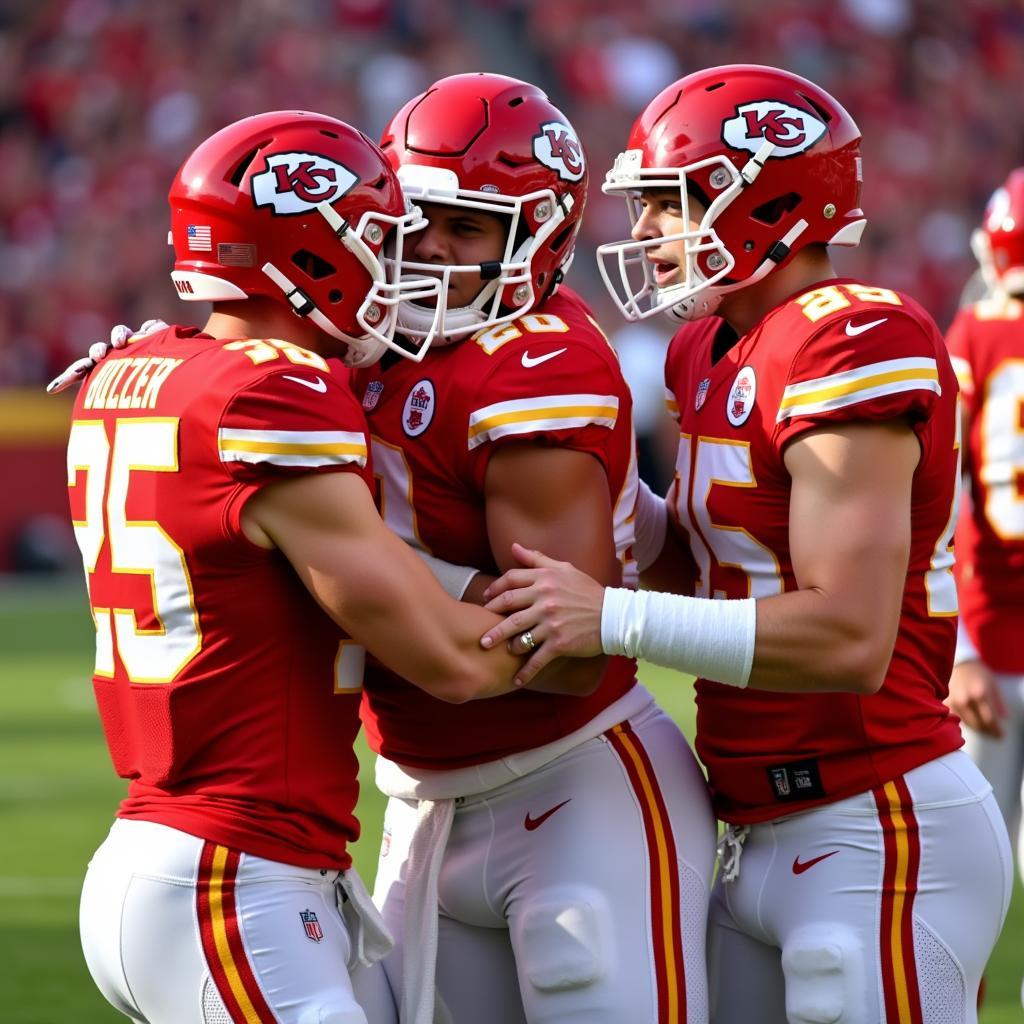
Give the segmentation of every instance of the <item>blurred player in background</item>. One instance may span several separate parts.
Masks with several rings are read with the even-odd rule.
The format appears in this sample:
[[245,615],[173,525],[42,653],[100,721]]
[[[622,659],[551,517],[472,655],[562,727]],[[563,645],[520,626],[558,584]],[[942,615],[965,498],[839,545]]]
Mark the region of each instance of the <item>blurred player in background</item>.
[[602,246],[607,281],[628,318],[664,311],[685,322],[669,346],[665,380],[681,427],[676,480],[667,504],[673,526],[652,579],[676,594],[611,590],[538,553],[517,549],[527,565],[488,590],[494,610],[515,612],[484,640],[537,649],[519,676],[524,681],[556,655],[625,652],[696,674],[698,750],[707,767],[717,813],[728,824],[708,922],[711,1018],[720,1024],[803,1022],[974,1022],[977,986],[1008,906],[1012,873],[1006,833],[990,787],[960,747],[959,727],[943,703],[955,643],[956,599],[951,548],[959,489],[957,386],[940,334],[922,307],[904,294],[835,275],[826,246],[858,244],[862,230],[860,132],[836,100],[809,81],[776,69],[742,65],[699,71],[664,90],[642,113],[604,188],[627,197],[633,218],[632,240]]
[[[649,1023],[706,1021],[704,930],[715,830],[703,779],[682,733],[637,683],[631,658],[600,658],[552,665],[545,684],[579,688],[583,697],[526,692],[458,708],[432,698],[383,665],[368,664],[363,714],[370,746],[379,753],[377,783],[390,798],[374,897],[399,941],[386,966],[408,1022],[428,1022],[435,967],[440,999],[456,1024],[576,1021]],[[587,160],[573,127],[536,87],[503,76],[471,73],[442,79],[404,106],[383,134],[382,145],[410,199],[420,205],[429,224],[410,245],[405,269],[442,285],[439,303],[401,304],[399,330],[413,350],[422,351],[436,316],[438,336],[420,365],[390,355],[356,377],[356,391],[370,420],[384,519],[404,540],[450,562],[497,573],[513,566],[513,540],[550,548],[610,586],[631,585],[637,572],[632,557],[636,480],[630,397],[609,344],[578,295],[563,286],[586,198]]]
[[1024,168],[1015,169],[990,199],[982,225],[972,240],[987,287],[986,294],[962,308],[948,331],[947,343],[960,384],[964,445],[964,471],[970,486],[956,536],[957,567],[960,619],[955,664],[950,680],[948,704],[964,723],[966,748],[991,783],[1011,834],[1018,836],[1018,864],[1022,862],[1020,847],[1021,792],[1024,775],[1024,645],[1020,642],[1024,625],[1024,492],[1021,487],[1024,456]]
[[102,993],[122,1014],[152,1024],[395,1020],[383,969],[365,970],[390,947],[387,931],[352,868],[347,845],[356,838],[357,761],[351,746],[358,727],[364,646],[436,698],[458,701],[508,690],[515,658],[479,656],[478,630],[494,616],[448,598],[413,552],[385,527],[372,500],[366,423],[337,355],[368,362],[392,343],[405,235],[423,223],[405,201],[393,171],[375,144],[341,121],[315,114],[282,112],[245,119],[208,138],[184,163],[170,191],[176,287],[181,297],[214,302],[206,329],[170,327],[141,338],[104,361],[87,377],[76,401],[67,457],[70,500],[97,632],[94,687],[114,767],[130,784],[116,822],[90,864],[81,901],[82,940],[89,968]]

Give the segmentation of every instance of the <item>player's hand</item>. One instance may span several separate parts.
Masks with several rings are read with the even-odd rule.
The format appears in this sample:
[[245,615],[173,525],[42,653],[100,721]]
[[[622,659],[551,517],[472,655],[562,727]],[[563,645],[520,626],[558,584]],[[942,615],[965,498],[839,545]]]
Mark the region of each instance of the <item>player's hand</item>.
[[[505,641],[511,654],[522,655],[534,651],[516,674],[515,683],[524,687],[546,666],[556,658],[565,656],[592,657],[601,654],[601,613],[604,596],[604,587],[569,563],[555,560],[539,552],[513,544],[513,554],[527,568],[510,570],[488,587],[484,594],[487,609],[508,617],[481,638],[481,645],[488,648]],[[533,648],[522,640],[527,631],[534,642]]]
[[109,341],[101,341],[91,344],[88,350],[88,355],[75,361],[47,385],[46,390],[48,394],[57,394],[84,378],[111,350],[125,347],[131,337],[147,335],[167,328],[169,324],[159,319],[152,319],[144,322],[137,332],[126,325],[117,325],[112,328]]
[[1001,739],[1005,733],[1001,722],[1009,716],[996,678],[980,661],[972,660],[957,665],[953,669],[949,684],[949,694],[945,702],[952,711],[959,716],[966,726],[986,736]]

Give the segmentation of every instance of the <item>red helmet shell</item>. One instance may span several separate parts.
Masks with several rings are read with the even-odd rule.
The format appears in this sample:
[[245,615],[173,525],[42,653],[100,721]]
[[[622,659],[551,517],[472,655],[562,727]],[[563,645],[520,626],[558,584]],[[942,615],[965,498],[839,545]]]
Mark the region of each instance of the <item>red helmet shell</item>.
[[[530,255],[530,276],[536,302],[543,298],[557,281],[556,273],[571,255],[585,203],[588,178],[587,157],[571,124],[537,87],[513,78],[488,73],[458,74],[441,80],[410,101],[397,113],[382,135],[381,146],[396,169],[411,165],[440,168],[456,175],[459,191],[477,193],[476,201],[489,195],[499,198],[524,197],[547,190],[553,193],[565,216],[552,236]],[[522,205],[520,231],[534,237],[553,212],[543,198],[536,198]],[[519,305],[511,293],[516,289],[506,288],[500,302],[506,306]],[[508,205],[496,203],[495,212],[508,212]],[[414,201],[434,201],[426,196],[414,197]]]
[[[807,224],[789,247],[789,256],[811,243],[857,244],[865,219],[859,206],[861,187],[860,133],[853,119],[833,97],[806,79],[779,69],[754,65],[730,65],[694,73],[666,88],[645,108],[632,129],[628,149],[641,151],[642,168],[681,168],[710,157],[724,156],[740,171],[768,140],[775,145],[753,183],[743,189],[715,220],[714,229],[736,261],[725,283],[733,284],[749,278],[761,266],[774,246],[803,220]],[[717,194],[713,165],[688,174],[688,183],[706,203]],[[697,263],[708,278],[713,273],[704,254]]]
[[987,241],[991,270],[1000,286],[1014,295],[1024,292],[1024,168],[1017,168],[1011,172],[1002,186],[994,192],[987,203],[981,230]]
[[[181,298],[217,301],[263,296],[288,304],[285,296],[261,268],[269,262],[284,271],[336,328],[347,334],[362,334],[355,317],[373,282],[367,269],[340,241],[316,205],[325,201],[347,222],[355,226],[367,212],[401,218],[406,206],[395,173],[375,143],[338,119],[303,111],[278,111],[246,118],[222,129],[200,145],[183,164],[170,188],[171,239],[175,252],[175,284]],[[371,232],[363,240],[377,257],[388,234],[385,230]]]

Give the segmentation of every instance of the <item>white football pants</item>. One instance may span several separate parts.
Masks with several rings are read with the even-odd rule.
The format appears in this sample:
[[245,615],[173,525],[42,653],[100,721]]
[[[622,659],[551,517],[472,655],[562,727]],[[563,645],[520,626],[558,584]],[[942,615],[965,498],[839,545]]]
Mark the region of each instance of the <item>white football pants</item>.
[[[487,791],[457,798],[437,883],[439,913],[436,967],[439,1019],[461,1024],[583,1024],[703,1024],[707,1019],[705,948],[706,911],[714,856],[715,827],[703,776],[683,735],[666,715],[649,701],[645,710],[566,751],[542,767]],[[399,943],[384,962],[395,993],[402,991],[403,954],[423,952],[414,935],[403,935],[411,840],[418,821],[418,801],[393,798],[389,802],[374,898]]]
[[[1006,829],[988,783],[962,750],[931,761],[876,789],[836,803],[751,827],[745,837],[733,828],[725,835],[723,862],[711,898],[708,956],[711,1020],[719,1024],[975,1024],[977,989],[987,960],[1001,928],[1009,902],[1013,871]],[[727,882],[730,865],[739,872]]]
[[1022,825],[1022,804],[1024,800],[1024,675],[995,674],[1009,716],[1001,722],[1005,733],[1001,740],[989,737],[963,726],[965,749],[991,784],[1011,837],[1016,843],[1018,870],[1024,880],[1024,829]]
[[339,911],[339,892],[363,884],[336,870],[307,869],[250,856],[156,823],[118,819],[88,866],[80,906],[81,937],[87,965],[102,994],[118,1011],[143,1024],[379,1024],[395,1024],[397,1017],[382,965],[346,967],[354,959],[352,936],[363,934],[353,904],[363,900],[346,896]]

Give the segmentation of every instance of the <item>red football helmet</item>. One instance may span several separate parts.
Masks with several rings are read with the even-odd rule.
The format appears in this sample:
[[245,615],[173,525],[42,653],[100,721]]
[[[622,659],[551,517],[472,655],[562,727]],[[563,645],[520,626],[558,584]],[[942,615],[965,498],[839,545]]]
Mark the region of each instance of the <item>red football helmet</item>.
[[[692,225],[690,200],[695,199],[704,208],[696,227],[675,235],[638,241],[632,239],[600,246],[597,257],[605,283],[626,318],[636,321],[663,311],[685,321],[713,313],[724,293],[756,283],[810,243],[857,246],[866,222],[859,205],[861,185],[860,132],[851,117],[831,96],[811,82],[783,70],[753,65],[732,65],[697,72],[668,87],[651,102],[636,121],[627,146],[605,178],[604,192],[625,195],[633,225],[639,217],[643,189],[679,188],[684,225]],[[652,247],[678,241],[684,242],[684,281],[659,290],[646,251]]]
[[[588,175],[585,153],[571,124],[537,87],[499,74],[476,73],[447,76],[407,103],[391,121],[380,141],[411,201],[437,203],[507,215],[509,225],[503,258],[491,265],[445,266],[438,304],[437,344],[519,317],[552,292],[569,265],[585,201]],[[468,307],[447,309],[447,285],[452,273],[480,273],[487,282]],[[421,351],[436,312],[409,301],[401,306],[399,331],[420,343]],[[406,272],[436,276],[439,267],[406,262]]]
[[[374,142],[345,123],[323,115],[300,111],[280,111],[249,117],[224,128],[202,143],[183,164],[170,189],[171,221],[170,241],[175,251],[174,284],[181,299],[218,302],[264,296],[287,303],[297,315],[309,318],[318,328],[348,345],[347,363],[367,366],[380,357],[386,347],[404,351],[393,343],[399,301],[432,292],[431,281],[402,286],[400,279],[405,233],[425,226],[418,210],[408,206],[392,168]],[[381,254],[387,244],[389,259]]]
[[1012,295],[1024,295],[1024,168],[1017,168],[1011,172],[1005,182],[993,194],[987,204],[982,224],[972,235],[972,246],[989,289]]

